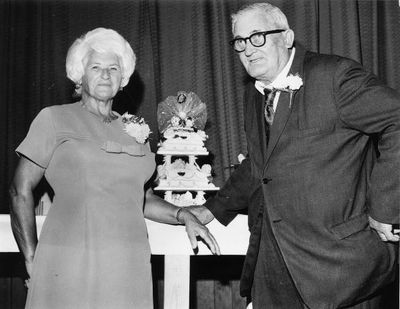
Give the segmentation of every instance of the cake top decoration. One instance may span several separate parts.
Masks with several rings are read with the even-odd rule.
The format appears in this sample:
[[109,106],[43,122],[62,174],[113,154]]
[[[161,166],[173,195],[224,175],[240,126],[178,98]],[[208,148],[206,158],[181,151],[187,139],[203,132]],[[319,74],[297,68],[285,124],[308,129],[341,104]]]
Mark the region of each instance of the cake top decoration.
[[207,120],[207,113],[206,106],[194,92],[179,91],[176,96],[169,96],[158,105],[157,115],[159,130],[163,134],[167,129],[172,128],[182,129],[191,131],[196,130],[203,130]]

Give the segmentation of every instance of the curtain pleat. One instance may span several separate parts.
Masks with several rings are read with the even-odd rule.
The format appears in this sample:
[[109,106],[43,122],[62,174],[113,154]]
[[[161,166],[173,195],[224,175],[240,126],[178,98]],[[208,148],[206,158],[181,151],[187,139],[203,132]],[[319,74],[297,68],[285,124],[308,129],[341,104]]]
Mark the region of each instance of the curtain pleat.
[[[115,98],[114,108],[121,113],[127,111],[141,115],[147,120],[153,132],[151,142],[152,150],[156,150],[159,137],[156,113],[158,103],[181,90],[195,92],[207,106],[208,120],[205,130],[209,137],[207,144],[210,156],[198,160],[213,164],[214,183],[221,186],[232,172],[231,164],[235,164],[239,153],[246,153],[246,143],[243,125],[243,87],[247,77],[238,57],[227,43],[231,38],[231,27],[230,14],[245,4],[259,1],[233,0],[101,0],[85,1],[79,0],[65,1],[3,0],[0,4],[0,109],[1,168],[0,189],[4,201],[0,207],[0,213],[8,213],[7,192],[18,158],[13,151],[25,136],[32,120],[42,107],[72,102],[74,85],[66,78],[65,61],[67,50],[74,40],[84,33],[97,27],[113,28],[129,41],[137,57],[136,70],[129,83]],[[400,90],[400,32],[399,4],[397,0],[345,0],[273,0],[269,2],[281,7],[286,14],[297,39],[310,50],[326,53],[334,53],[358,60],[392,87]]]
[[378,2],[378,19],[380,22],[378,26],[377,34],[374,38],[378,41],[377,48],[379,52],[378,61],[379,62],[378,69],[375,73],[379,75],[387,84],[400,91],[400,58],[399,54],[400,48],[400,2],[396,1],[390,1],[388,2]]

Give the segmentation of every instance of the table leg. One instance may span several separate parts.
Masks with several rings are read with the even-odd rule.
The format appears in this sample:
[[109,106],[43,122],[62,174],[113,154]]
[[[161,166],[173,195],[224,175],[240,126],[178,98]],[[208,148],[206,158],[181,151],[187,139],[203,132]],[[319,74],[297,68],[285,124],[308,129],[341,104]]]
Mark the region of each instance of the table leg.
[[165,271],[164,278],[164,309],[189,309],[189,296],[190,292],[189,288],[190,276],[190,255],[165,255],[165,263],[164,267]]

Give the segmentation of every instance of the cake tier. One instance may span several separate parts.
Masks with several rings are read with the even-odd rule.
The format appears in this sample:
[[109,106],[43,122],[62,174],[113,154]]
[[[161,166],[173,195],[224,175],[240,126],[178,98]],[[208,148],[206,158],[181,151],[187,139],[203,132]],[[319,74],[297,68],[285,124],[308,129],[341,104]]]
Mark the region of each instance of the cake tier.
[[218,191],[219,189],[219,187],[214,186],[216,185],[204,187],[205,186],[175,186],[167,184],[162,184],[164,185],[158,185],[158,186],[154,188],[154,190],[159,191],[173,191],[177,192],[188,191]]
[[195,155],[193,156],[202,155],[207,155],[209,154],[207,150],[205,149],[197,151],[185,150],[178,150],[180,149],[174,150],[162,150],[160,147],[159,150],[158,149],[157,154],[164,155],[184,156]]
[[165,200],[175,205],[180,206],[202,205],[206,202],[205,196],[205,192],[201,190],[199,190],[195,192],[186,191],[185,193],[174,193],[170,190],[165,192],[164,197]]
[[204,146],[204,141],[208,138],[204,131],[199,130],[194,132],[192,129],[174,128],[168,128],[163,134],[164,141],[159,144],[159,148],[158,153],[171,154],[199,154],[204,155],[209,154]]
[[211,165],[205,164],[200,168],[196,162],[195,156],[189,156],[189,163],[178,157],[172,164],[170,156],[166,156],[164,159],[164,164],[157,166],[158,177],[157,179],[158,187],[167,188],[214,188],[215,186],[212,182]]

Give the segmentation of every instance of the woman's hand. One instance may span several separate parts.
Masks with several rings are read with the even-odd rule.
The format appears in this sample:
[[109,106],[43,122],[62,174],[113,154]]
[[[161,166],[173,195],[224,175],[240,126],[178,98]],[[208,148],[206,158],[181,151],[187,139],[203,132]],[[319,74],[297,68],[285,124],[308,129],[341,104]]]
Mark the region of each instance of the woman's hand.
[[34,261],[29,261],[25,260],[25,264],[27,273],[29,277],[30,278],[32,274],[33,262]]
[[29,290],[30,286],[30,279],[32,274],[33,262],[34,261],[31,261],[25,260],[26,272],[27,270],[28,277],[25,281],[25,285]]
[[[30,278],[32,272],[32,267],[33,257],[35,253],[37,244],[37,235],[35,213],[35,206],[33,194],[33,190],[42,178],[44,173],[44,169],[23,156],[20,159],[9,190],[10,198],[10,210],[11,224],[14,236],[18,244],[19,249],[23,254],[25,259],[26,270]],[[29,286],[29,277],[25,284],[28,288]]]
[[167,202],[153,193],[152,189],[148,189],[146,192],[146,197],[145,201],[144,214],[145,218],[158,222],[172,224],[185,224],[187,233],[193,249],[197,249],[197,237],[200,237],[206,244],[213,254],[220,255],[220,249],[213,235],[209,231],[188,209],[179,207]]
[[188,236],[192,246],[193,250],[197,250],[198,244],[197,237],[200,237],[206,244],[212,253],[216,255],[220,255],[220,249],[218,244],[213,235],[209,232],[208,228],[201,224],[201,222],[188,210],[184,208],[179,208],[179,209],[176,215],[176,218],[178,222],[185,225]]

